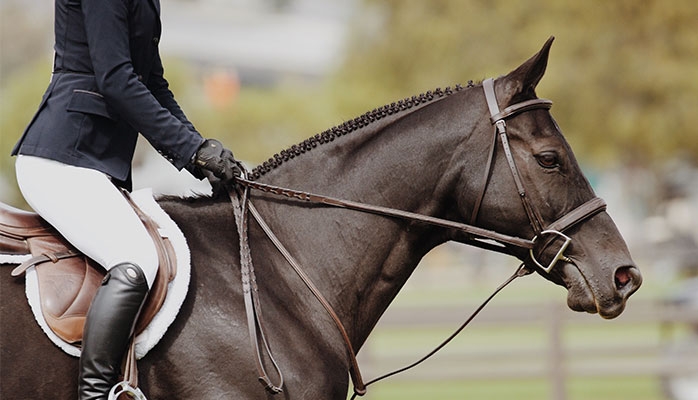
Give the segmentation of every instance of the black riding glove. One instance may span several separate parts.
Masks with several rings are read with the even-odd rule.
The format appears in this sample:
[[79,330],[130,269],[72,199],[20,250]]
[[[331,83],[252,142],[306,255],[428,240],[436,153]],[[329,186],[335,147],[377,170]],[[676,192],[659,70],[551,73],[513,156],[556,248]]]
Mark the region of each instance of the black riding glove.
[[212,184],[227,183],[232,181],[235,176],[242,176],[242,171],[240,165],[234,158],[233,153],[222,145],[222,143],[214,139],[206,139],[196,152],[190,169],[188,168],[193,175],[200,179],[207,178]]

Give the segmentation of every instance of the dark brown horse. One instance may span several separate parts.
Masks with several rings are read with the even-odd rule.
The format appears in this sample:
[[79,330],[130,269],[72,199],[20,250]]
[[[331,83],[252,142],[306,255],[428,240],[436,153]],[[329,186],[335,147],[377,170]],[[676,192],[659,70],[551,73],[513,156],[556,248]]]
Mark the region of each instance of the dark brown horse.
[[[508,142],[520,181],[512,179],[512,169],[501,142],[497,143],[488,169],[493,133],[491,113],[481,84],[436,91],[377,109],[287,150],[252,172],[256,181],[466,223],[509,236],[531,239],[536,233],[530,216],[535,214],[544,228],[595,196],[544,102],[535,102],[506,119]],[[333,321],[254,221],[250,222],[249,238],[269,345],[286,379],[282,393],[273,395],[259,385],[250,344],[241,285],[239,243],[230,201],[224,197],[161,200],[161,204],[181,227],[192,251],[192,275],[189,293],[180,314],[161,342],[139,364],[142,390],[152,399],[346,399],[350,365],[344,343]],[[252,200],[263,217],[330,303],[346,328],[353,347],[358,350],[424,255],[447,240],[475,244],[474,236],[455,229],[282,198],[252,190]],[[627,298],[640,286],[641,278],[615,225],[605,211],[598,211],[564,232],[573,240],[551,272],[542,275],[568,289],[568,307],[613,319],[623,311]],[[27,308],[22,280],[13,279],[4,268],[0,277],[1,300],[0,369],[2,399],[68,399],[76,397],[77,360],[60,352],[42,333]],[[493,81],[496,98],[500,108],[536,99],[534,89],[545,71],[551,39],[540,52],[509,74]],[[499,250],[530,262],[528,250],[507,244]],[[524,185],[530,214],[523,205],[518,185]]]

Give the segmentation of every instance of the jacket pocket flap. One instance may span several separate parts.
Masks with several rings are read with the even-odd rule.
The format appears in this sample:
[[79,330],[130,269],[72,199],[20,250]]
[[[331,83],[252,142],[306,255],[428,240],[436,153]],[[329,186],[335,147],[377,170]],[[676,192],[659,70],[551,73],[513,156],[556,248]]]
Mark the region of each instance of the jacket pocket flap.
[[114,120],[116,119],[113,112],[110,111],[108,106],[102,95],[96,92],[84,90],[75,89],[67,106],[67,111],[73,111],[102,116]]

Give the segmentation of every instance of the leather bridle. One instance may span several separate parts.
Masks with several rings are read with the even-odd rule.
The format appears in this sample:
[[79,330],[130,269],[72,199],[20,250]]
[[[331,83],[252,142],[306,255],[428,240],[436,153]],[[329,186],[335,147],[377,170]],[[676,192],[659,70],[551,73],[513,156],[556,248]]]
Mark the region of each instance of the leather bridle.
[[[537,109],[549,110],[552,105],[552,101],[545,99],[533,99],[514,104],[500,111],[494,88],[494,79],[488,78],[482,83],[490,115],[490,120],[495,128],[494,134],[495,138],[491,150],[482,191],[476,203],[471,219],[471,223],[475,224],[481,202],[486,190],[493,162],[496,137],[499,136],[505,156],[516,186],[517,191],[527,215],[534,234],[529,251],[529,257],[532,262],[546,273],[550,273],[559,260],[571,262],[564,254],[572,239],[563,233],[575,225],[601,212],[606,210],[606,203],[600,198],[594,197],[566,214],[561,218],[544,228],[540,214],[527,197],[525,188],[512,154],[508,138],[506,120],[521,113]],[[537,259],[534,253],[534,246],[538,240],[542,240],[544,236],[556,236],[564,240],[556,254],[547,266],[542,265]]]
[[[493,79],[487,79],[482,83],[490,114],[490,120],[494,127],[494,135],[481,191],[476,200],[469,224],[462,223],[386,207],[378,206],[265,184],[249,180],[245,171],[244,176],[234,178],[238,186],[228,191],[233,202],[240,243],[243,289],[251,340],[260,382],[272,393],[282,392],[283,379],[280,369],[274,360],[264,334],[257,288],[247,236],[248,223],[247,216],[249,211],[270,239],[331,317],[344,341],[350,363],[350,373],[354,386],[354,396],[365,394],[368,385],[413,367],[430,357],[454,338],[482,309],[499,291],[516,278],[530,273],[525,262],[443,343],[423,358],[409,366],[364,383],[362,379],[350,339],[341,321],[328,302],[302,269],[300,265],[270,229],[252,203],[249,197],[250,188],[270,194],[308,202],[398,218],[456,230],[467,234],[472,240],[473,245],[497,251],[513,246],[529,251],[529,260],[546,273],[550,273],[559,260],[572,263],[564,254],[572,239],[563,232],[607,209],[606,204],[602,199],[595,197],[579,206],[546,227],[540,215],[528,198],[510,147],[507,133],[506,120],[528,111],[539,109],[549,110],[553,102],[545,99],[533,99],[514,104],[500,111],[496,98]],[[494,161],[497,136],[501,143],[519,195],[534,233],[533,239],[519,238],[475,226],[482,201],[486,192]],[[547,265],[543,265],[537,260],[534,248],[543,237],[564,240],[553,258]],[[279,377],[279,383],[274,385],[265,370],[259,346],[260,340],[264,345],[265,349]],[[497,241],[501,246],[491,245],[485,240]]]

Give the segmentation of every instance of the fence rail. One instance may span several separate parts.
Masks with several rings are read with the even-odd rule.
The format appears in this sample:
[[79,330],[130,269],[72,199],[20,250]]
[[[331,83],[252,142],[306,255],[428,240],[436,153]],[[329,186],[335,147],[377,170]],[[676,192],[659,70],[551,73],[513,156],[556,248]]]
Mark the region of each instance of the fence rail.
[[[481,348],[445,348],[442,353],[405,375],[397,375],[394,379],[416,381],[542,378],[549,380],[553,400],[566,400],[566,381],[571,377],[586,377],[655,376],[662,377],[681,376],[698,377],[698,313],[695,309],[687,310],[678,306],[645,300],[633,302],[621,317],[609,322],[595,316],[571,312],[558,303],[522,304],[503,306],[492,305],[483,312],[464,333],[471,329],[486,329],[511,332],[503,346],[485,346]],[[376,332],[388,332],[392,335],[399,331],[438,329],[457,326],[456,316],[465,315],[462,307],[405,307],[389,310],[378,325]],[[385,352],[370,338],[359,355],[364,375],[370,377],[407,365],[424,355],[407,346]],[[617,331],[620,327],[631,334],[635,329],[654,330],[656,338],[643,343],[632,340],[573,340],[568,337],[579,329],[594,331],[597,336],[606,331]],[[538,329],[536,344],[532,345],[525,339],[517,341],[515,333],[522,329]],[[683,347],[672,350],[678,342]]]

